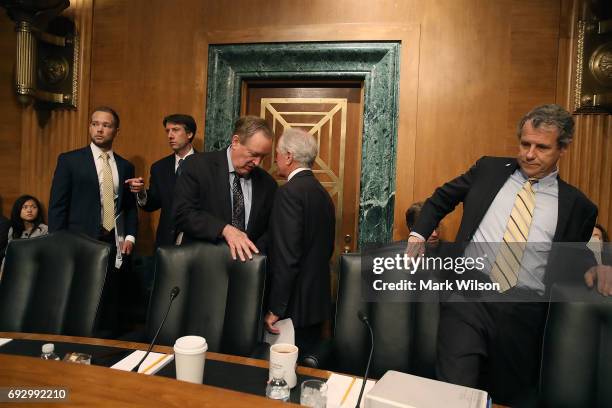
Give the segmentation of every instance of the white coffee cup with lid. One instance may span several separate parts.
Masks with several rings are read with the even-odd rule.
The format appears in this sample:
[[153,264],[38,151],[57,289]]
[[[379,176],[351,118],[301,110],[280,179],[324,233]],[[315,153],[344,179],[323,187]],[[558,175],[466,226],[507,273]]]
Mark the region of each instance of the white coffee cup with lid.
[[175,342],[174,347],[175,358],[176,376],[177,380],[185,381],[199,384],[203,383],[204,368],[205,362],[205,355],[208,348],[207,343],[205,338],[191,335],[178,338]]

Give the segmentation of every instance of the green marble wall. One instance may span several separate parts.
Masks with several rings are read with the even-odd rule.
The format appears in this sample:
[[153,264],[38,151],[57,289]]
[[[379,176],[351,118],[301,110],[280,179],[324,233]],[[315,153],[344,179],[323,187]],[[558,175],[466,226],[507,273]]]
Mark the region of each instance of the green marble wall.
[[359,233],[359,245],[372,242],[389,242],[392,236],[394,204],[398,106],[399,62],[400,44],[396,42],[354,42],[342,43],[331,42],[327,43],[289,43],[225,45],[210,45],[205,138],[205,151],[222,149],[229,144],[234,120],[239,116],[242,80],[251,79],[359,79],[364,81],[365,91],[360,192]]

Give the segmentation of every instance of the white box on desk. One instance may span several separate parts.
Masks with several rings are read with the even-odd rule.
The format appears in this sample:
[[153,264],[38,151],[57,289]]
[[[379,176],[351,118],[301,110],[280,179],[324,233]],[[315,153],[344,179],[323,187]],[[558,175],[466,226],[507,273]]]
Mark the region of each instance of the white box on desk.
[[450,408],[487,408],[487,393],[480,390],[429,379],[395,371],[388,371],[365,396],[365,408],[437,408],[441,407]]

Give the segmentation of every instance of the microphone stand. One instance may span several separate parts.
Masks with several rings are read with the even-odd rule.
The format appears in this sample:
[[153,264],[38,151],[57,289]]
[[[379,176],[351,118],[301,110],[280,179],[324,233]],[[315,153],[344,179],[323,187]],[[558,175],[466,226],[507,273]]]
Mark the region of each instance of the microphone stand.
[[363,394],[368,376],[374,349],[374,338],[373,331],[368,318],[362,311],[358,311],[358,318],[368,327],[370,335],[371,343],[370,353],[368,359],[364,376],[361,388],[356,405],[356,408],[360,408],[360,405]]
[[145,354],[135,367],[134,367],[129,371],[137,372],[140,366],[148,356],[150,353],[165,322],[168,315],[173,302],[180,292],[180,290],[176,285],[171,292],[171,298],[168,307],[160,325],[157,330],[151,343],[150,344],[148,349]]

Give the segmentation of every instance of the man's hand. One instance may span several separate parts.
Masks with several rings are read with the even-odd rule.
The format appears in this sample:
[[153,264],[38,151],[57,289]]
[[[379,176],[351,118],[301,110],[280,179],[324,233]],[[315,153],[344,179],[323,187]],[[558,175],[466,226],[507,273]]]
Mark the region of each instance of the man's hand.
[[128,240],[124,240],[121,244],[121,253],[123,254],[130,255],[133,249],[134,245],[135,244]]
[[604,296],[612,295],[612,266],[604,265],[599,265],[591,267],[585,274],[584,279],[586,284],[589,288],[593,288],[596,283],[597,285],[597,289],[600,294]]
[[265,321],[265,326],[267,331],[273,334],[280,334],[280,329],[274,327],[273,325],[279,320],[279,316],[276,315],[270,311],[266,314],[264,321]]
[[415,236],[410,235],[408,239],[407,247],[405,253],[411,258],[415,258],[424,254],[425,250],[425,240]]
[[125,180],[125,184],[128,184],[131,192],[134,193],[138,193],[143,191],[144,189],[144,182],[142,177],[135,177],[137,178],[133,178]]
[[232,258],[236,261],[237,255],[243,263],[247,257],[252,260],[252,253],[260,253],[252,241],[250,241],[246,233],[228,224],[227,224],[222,231],[222,235],[226,241],[230,249]]

